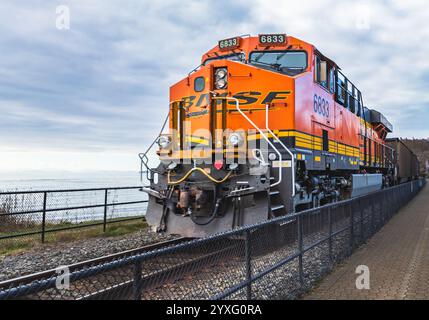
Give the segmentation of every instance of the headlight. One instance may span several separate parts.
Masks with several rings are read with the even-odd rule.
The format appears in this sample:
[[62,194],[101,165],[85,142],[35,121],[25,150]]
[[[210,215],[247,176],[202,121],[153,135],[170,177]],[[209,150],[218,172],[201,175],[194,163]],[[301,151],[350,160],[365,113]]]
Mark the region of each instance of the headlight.
[[227,74],[227,73],[226,69],[222,68],[223,69],[218,69],[216,72],[216,76],[218,79],[225,78],[225,77]]
[[170,137],[166,136],[160,136],[157,141],[157,145],[158,144],[160,148],[164,149],[168,147],[170,145],[171,141]]
[[228,73],[226,68],[219,68],[215,70],[215,88],[218,89],[225,89],[227,86],[227,79]]
[[216,88],[218,89],[222,89],[226,87],[227,81],[226,83],[225,79],[219,79],[217,80],[216,81]]
[[228,138],[229,144],[235,146],[239,146],[242,142],[243,140],[240,134],[236,133],[232,133]]

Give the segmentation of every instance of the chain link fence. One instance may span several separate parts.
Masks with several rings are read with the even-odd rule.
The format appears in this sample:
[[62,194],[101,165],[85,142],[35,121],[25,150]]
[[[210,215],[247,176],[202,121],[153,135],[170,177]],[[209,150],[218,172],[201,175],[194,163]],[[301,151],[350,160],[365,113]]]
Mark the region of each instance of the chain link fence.
[[43,243],[47,235],[53,234],[62,231],[100,226],[105,232],[108,224],[133,220],[142,219],[146,208],[147,198],[146,194],[139,191],[142,187],[122,187],[116,188],[72,189],[36,191],[24,191],[0,192],[0,245],[7,241],[17,243],[21,240],[38,239]]
[[310,289],[339,262],[352,253],[354,249],[363,243],[383,226],[398,210],[412,199],[425,184],[426,180],[418,180],[409,183],[382,190],[365,196],[335,203],[216,235],[207,238],[189,241],[165,248],[111,261],[103,264],[89,265],[68,273],[66,269],[43,279],[29,276],[0,283],[0,299],[138,299],[293,299]]

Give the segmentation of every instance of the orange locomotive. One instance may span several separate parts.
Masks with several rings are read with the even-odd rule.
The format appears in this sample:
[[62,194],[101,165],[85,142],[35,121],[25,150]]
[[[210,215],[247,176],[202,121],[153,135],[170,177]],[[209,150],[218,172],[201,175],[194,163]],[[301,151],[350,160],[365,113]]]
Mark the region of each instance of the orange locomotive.
[[[221,40],[216,47],[203,55],[200,66],[170,88],[169,132],[158,137],[160,163],[157,168],[147,170],[150,186],[142,189],[150,195],[146,220],[159,231],[197,237],[224,231],[242,225],[255,223],[278,216],[371,192],[393,183],[394,169],[392,151],[385,143],[387,133],[392,131],[392,126],[382,114],[364,107],[361,93],[344,75],[338,66],[309,43],[283,34],[271,34],[254,37],[244,36]],[[147,153],[140,155],[146,166],[148,158]]]

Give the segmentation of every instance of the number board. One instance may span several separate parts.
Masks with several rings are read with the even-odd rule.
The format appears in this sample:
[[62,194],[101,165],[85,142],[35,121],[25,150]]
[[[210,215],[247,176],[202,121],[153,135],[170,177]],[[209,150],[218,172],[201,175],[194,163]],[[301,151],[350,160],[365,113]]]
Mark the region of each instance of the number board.
[[220,50],[223,51],[231,50],[236,49],[239,47],[240,47],[240,42],[241,38],[239,37],[233,37],[235,38],[230,38],[222,40],[219,41],[218,45]]
[[278,46],[285,45],[287,39],[286,34],[263,34],[259,35],[259,44],[265,46]]

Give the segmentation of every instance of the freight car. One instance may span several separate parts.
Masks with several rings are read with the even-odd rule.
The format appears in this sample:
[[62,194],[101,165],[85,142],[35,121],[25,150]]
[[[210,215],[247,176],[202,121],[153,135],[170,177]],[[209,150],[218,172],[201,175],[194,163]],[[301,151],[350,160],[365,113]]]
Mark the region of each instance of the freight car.
[[418,159],[416,155],[412,151],[401,139],[397,138],[390,138],[386,140],[387,145],[391,147],[395,152],[391,155],[394,157],[390,160],[394,163],[395,167],[394,179],[397,184],[406,182],[418,178],[420,171],[420,167]]
[[[141,189],[150,195],[146,217],[149,224],[158,231],[194,237],[200,237],[302,210],[365,194],[393,184],[395,176],[394,150],[385,143],[386,135],[393,131],[392,124],[379,112],[364,106],[362,93],[344,74],[336,63],[324,55],[312,44],[284,34],[265,34],[257,36],[241,36],[219,41],[217,45],[202,56],[201,65],[171,87],[168,115],[157,141],[159,148],[157,153],[161,162],[156,168],[150,168],[148,151],[140,155],[151,185]],[[168,132],[163,129],[168,123]]]

